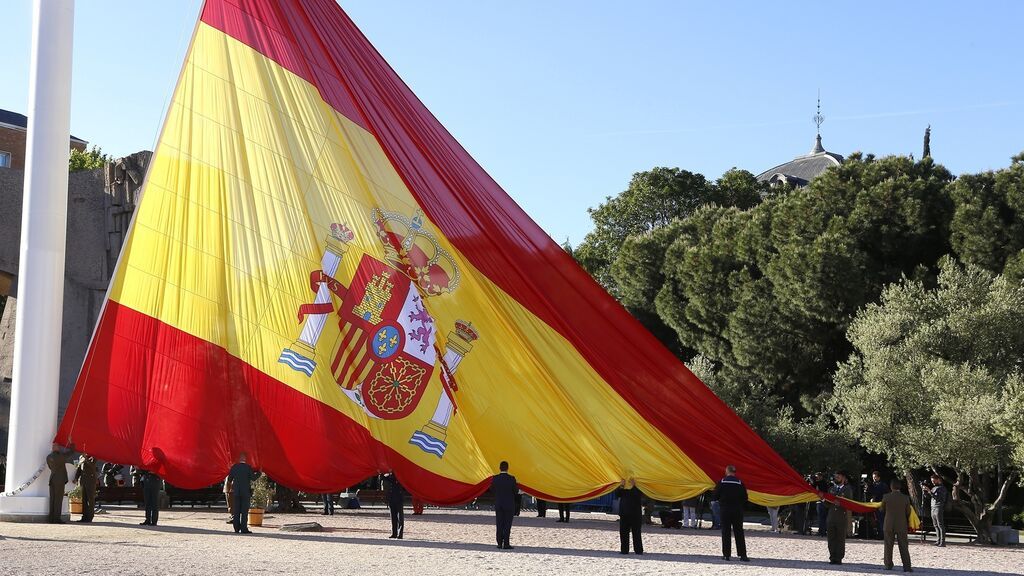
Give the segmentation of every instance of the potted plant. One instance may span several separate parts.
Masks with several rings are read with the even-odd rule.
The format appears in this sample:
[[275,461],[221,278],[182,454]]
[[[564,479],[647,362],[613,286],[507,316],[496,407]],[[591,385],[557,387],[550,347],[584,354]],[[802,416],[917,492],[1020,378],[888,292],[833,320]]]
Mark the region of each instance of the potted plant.
[[252,489],[252,497],[249,511],[248,512],[248,524],[251,526],[262,526],[265,509],[269,506],[274,493],[273,487],[267,474],[261,474],[253,484]]
[[68,493],[69,501],[69,510],[71,514],[82,514],[83,512],[82,491],[80,485],[76,485],[75,488]]

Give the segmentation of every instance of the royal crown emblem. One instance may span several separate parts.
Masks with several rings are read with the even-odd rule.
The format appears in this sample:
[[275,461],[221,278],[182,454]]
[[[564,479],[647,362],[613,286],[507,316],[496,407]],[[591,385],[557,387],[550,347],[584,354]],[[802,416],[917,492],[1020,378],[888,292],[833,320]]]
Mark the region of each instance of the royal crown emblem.
[[[343,393],[373,419],[390,420],[403,419],[415,411],[436,369],[440,369],[442,391],[432,417],[421,429],[412,434],[409,443],[432,455],[444,457],[449,422],[456,411],[454,373],[479,336],[470,322],[459,320],[448,334],[443,355],[438,354],[435,320],[429,312],[425,299],[453,292],[459,284],[460,273],[455,261],[426,227],[420,211],[411,217],[374,208],[371,217],[385,252],[385,262],[362,254],[349,287],[334,278],[356,235],[346,224],[332,224],[321,260],[321,268],[310,273],[310,290],[316,294],[313,302],[299,306],[298,319],[303,328],[297,340],[282,351],[278,361],[311,378],[318,367],[328,369]],[[326,322],[333,313],[338,318],[339,334],[326,361],[318,362],[317,348]]]
[[460,272],[453,259],[440,245],[436,237],[423,229],[423,215],[418,210],[411,218],[402,214],[373,209],[372,216],[378,236],[385,248],[385,257],[388,262],[403,272],[411,279],[430,297],[453,291],[457,288],[460,278]]

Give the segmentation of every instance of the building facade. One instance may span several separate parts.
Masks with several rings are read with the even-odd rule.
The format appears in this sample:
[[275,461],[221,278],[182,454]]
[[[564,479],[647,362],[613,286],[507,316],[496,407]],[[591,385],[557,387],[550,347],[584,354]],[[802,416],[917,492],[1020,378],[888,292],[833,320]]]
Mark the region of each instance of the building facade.
[[[39,360],[60,362],[59,414],[63,414],[82,363],[133,214],[138,201],[141,187],[151,156],[151,152],[139,152],[128,157],[110,161],[101,169],[74,172],[69,175],[67,237],[61,350],[54,350],[53,357]],[[0,170],[0,296],[7,296],[0,317],[0,454],[6,451],[10,402],[17,300],[24,171],[14,167]]]
[[[28,118],[24,115],[6,110],[0,109],[0,168],[12,168],[18,170],[24,170],[26,151]],[[84,151],[87,144],[84,140],[71,136],[69,148]]]

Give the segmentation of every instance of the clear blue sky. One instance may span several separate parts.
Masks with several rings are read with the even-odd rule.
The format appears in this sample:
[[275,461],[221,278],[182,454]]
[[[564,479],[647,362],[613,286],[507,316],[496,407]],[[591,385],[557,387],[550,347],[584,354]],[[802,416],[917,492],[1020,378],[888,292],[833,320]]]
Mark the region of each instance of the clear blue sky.
[[[677,166],[715,178],[734,165],[756,173],[811,149],[816,92],[822,90],[825,148],[845,155],[858,149],[878,155],[920,153],[923,130],[931,123],[933,156],[957,174],[1007,166],[1010,156],[1024,150],[1024,33],[1024,2],[688,2],[672,0],[521,0],[505,2],[470,0],[342,0],[342,5],[396,70],[464,146],[553,237],[578,242],[591,227],[585,209],[624,189],[632,173],[658,165]],[[149,1],[79,0],[77,4],[71,132],[117,156],[152,147],[198,12],[199,0]],[[26,111],[31,9],[29,0],[4,0],[4,22],[0,42],[0,108]]]

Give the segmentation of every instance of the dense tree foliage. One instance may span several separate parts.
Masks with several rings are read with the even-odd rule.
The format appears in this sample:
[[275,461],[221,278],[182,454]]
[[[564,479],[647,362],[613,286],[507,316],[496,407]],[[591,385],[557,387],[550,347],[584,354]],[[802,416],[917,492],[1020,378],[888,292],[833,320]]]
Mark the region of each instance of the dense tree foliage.
[[[953,208],[945,189],[952,175],[929,159],[916,163],[898,156],[879,160],[854,155],[839,167],[829,170],[807,187],[774,197],[749,210],[705,207],[677,226],[681,231],[665,251],[655,300],[657,314],[675,331],[681,343],[721,365],[725,378],[761,382],[791,405],[801,406],[804,413],[816,413],[818,395],[830,387],[831,372],[851,351],[844,334],[853,315],[860,307],[876,299],[885,285],[907,275],[930,275],[938,259],[949,250],[947,224]],[[636,255],[624,250],[613,269],[636,269]]]
[[[656,291],[660,281],[661,256],[644,264],[640,262],[651,248],[650,242],[666,245],[672,240],[667,227],[677,220],[688,216],[705,205],[718,205],[748,208],[759,203],[766,188],[747,171],[730,170],[714,183],[703,176],[675,168],[660,167],[634,175],[628,187],[624,192],[589,211],[596,227],[572,253],[577,260],[611,294],[619,298],[632,314],[673,351],[682,354],[683,350],[672,331],[660,319],[653,305],[653,295],[645,292],[652,285]],[[615,262],[622,251],[636,253],[638,260],[629,262],[629,268],[615,274]],[[650,277],[635,278],[634,274],[654,274]]]
[[1021,455],[1021,389],[1024,370],[1024,286],[971,265],[964,267],[945,259],[936,288],[930,289],[921,281],[908,280],[885,289],[878,304],[870,304],[859,313],[849,328],[849,337],[856,350],[837,370],[832,405],[841,424],[869,450],[886,455],[892,464],[906,471],[927,466],[940,473],[952,469],[953,501],[977,529],[979,540],[986,542],[992,518],[1013,477],[1008,478],[995,494],[989,494],[990,474]]
[[595,227],[574,251],[577,260],[613,295],[618,295],[618,288],[611,274],[611,266],[620,248],[628,237],[647,233],[670,224],[674,219],[686,217],[705,204],[716,204],[746,208],[759,203],[762,187],[748,171],[730,170],[716,182],[708,181],[704,176],[675,168],[658,167],[648,171],[635,174],[626,190],[589,211]]
[[724,378],[719,375],[713,362],[702,356],[696,356],[686,365],[706,384],[796,469],[804,473],[825,470],[859,470],[861,451],[851,436],[833,426],[828,419],[811,417],[797,418],[792,408],[782,403],[781,399],[762,383],[756,381],[742,382]]
[[1024,153],[1012,158],[1012,165],[1007,169],[974,175],[962,175],[951,187],[951,194],[957,208],[951,226],[952,230],[951,241],[956,254],[962,261],[980,266],[990,271],[1003,274],[1012,279],[1024,279]]
[[[832,397],[833,383],[840,383],[848,395],[850,363],[863,356],[851,325],[860,310],[874,310],[888,286],[914,286],[919,298],[937,288],[944,257],[971,264],[967,277],[983,269],[1003,277],[993,283],[1012,287],[1024,277],[1024,154],[1014,158],[1008,169],[955,177],[926,153],[920,162],[907,157],[878,158],[857,153],[800,189],[764,187],[747,172],[734,169],[713,183],[699,175],[676,169],[659,168],[635,175],[627,190],[590,211],[596,227],[573,253],[579,262],[650,330],[796,467],[806,471],[855,465],[864,447],[887,456],[900,469],[926,464],[953,465],[946,459],[905,461],[865,439]],[[1024,382],[1008,373],[996,377],[1004,410],[984,415],[990,404],[959,413],[936,411],[921,427],[926,438],[965,418],[1007,441],[999,458],[1024,466]],[[982,352],[968,347],[955,367],[929,373],[929,377],[954,382],[981,378],[969,358]],[[911,331],[937,325],[935,318],[914,317],[905,328]],[[988,512],[972,503],[975,518],[984,523]],[[973,336],[989,341],[996,336],[979,332]],[[941,281],[949,283],[953,272],[945,271]],[[835,418],[842,418],[846,428],[837,427]],[[985,482],[972,480],[976,491]]]

